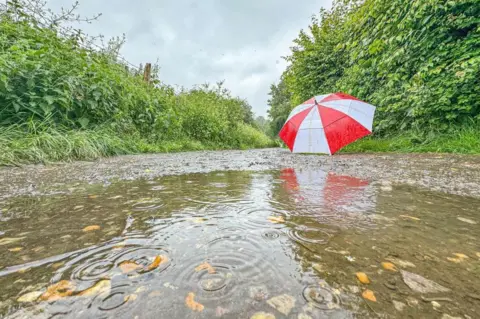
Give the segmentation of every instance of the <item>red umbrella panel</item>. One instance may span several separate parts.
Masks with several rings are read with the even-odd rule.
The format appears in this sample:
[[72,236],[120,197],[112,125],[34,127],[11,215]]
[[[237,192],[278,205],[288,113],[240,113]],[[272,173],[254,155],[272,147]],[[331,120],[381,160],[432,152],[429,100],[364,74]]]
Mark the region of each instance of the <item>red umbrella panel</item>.
[[278,135],[285,143],[292,153],[322,153],[332,155],[342,148],[358,139],[371,134],[372,130],[375,107],[350,95],[342,93],[335,93],[331,94],[315,96],[293,109]]

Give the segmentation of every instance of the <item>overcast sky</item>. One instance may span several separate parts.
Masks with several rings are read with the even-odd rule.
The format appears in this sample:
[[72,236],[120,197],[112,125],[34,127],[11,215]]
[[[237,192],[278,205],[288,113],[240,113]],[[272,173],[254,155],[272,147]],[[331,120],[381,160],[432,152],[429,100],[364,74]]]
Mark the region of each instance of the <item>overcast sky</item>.
[[[102,14],[99,21],[81,26],[90,35],[104,34],[107,38],[125,33],[128,40],[121,53],[127,60],[135,64],[159,61],[161,78],[165,83],[190,87],[195,84],[225,80],[225,86],[231,90],[233,94],[247,99],[252,106],[256,115],[266,115],[269,88],[270,84],[277,81],[285,67],[285,63],[281,57],[288,54],[292,41],[301,29],[307,27],[313,14],[317,14],[321,7],[330,8],[332,0],[135,0],[80,0],[79,13],[83,15]],[[49,5],[53,10],[71,4],[74,0],[49,0]]]

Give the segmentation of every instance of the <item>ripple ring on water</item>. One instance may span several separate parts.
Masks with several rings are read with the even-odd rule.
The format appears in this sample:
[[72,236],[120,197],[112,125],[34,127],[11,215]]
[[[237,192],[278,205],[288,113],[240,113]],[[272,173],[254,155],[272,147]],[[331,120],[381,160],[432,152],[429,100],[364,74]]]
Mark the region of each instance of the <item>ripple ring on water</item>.
[[340,307],[341,302],[338,296],[334,293],[327,287],[315,286],[307,286],[303,291],[303,295],[306,301],[310,303],[315,307],[323,310],[327,310],[336,309]]

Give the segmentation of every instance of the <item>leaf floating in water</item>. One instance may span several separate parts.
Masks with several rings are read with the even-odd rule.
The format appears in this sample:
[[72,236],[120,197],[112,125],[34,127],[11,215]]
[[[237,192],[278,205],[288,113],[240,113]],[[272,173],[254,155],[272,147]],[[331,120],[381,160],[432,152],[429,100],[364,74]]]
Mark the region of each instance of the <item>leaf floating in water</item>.
[[160,265],[168,261],[168,258],[165,256],[160,255],[156,256],[153,262],[147,267],[147,271],[150,271],[159,267],[159,265]]
[[88,198],[93,199],[97,198],[99,196],[95,195],[91,194],[92,195],[88,195]]
[[83,232],[89,232],[99,230],[102,228],[98,225],[91,225],[89,226],[88,226],[84,228],[83,227]]
[[397,271],[397,270],[396,266],[392,263],[388,262],[382,262],[381,264],[384,269],[387,270],[393,271]]
[[26,237],[10,237],[12,238],[6,237],[8,238],[4,238],[0,239],[0,246],[3,245],[7,245],[21,240],[25,238]]
[[124,301],[126,302],[131,301],[135,301],[137,299],[137,295],[135,294],[129,294],[131,295],[127,295],[124,297]]
[[55,301],[72,295],[74,291],[75,287],[75,285],[71,282],[67,280],[62,280],[57,283],[52,285],[47,288],[47,291],[40,296],[40,299],[46,301]]
[[368,277],[365,273],[361,272],[357,272],[356,275],[359,281],[364,284],[369,284],[370,282],[369,278]]
[[275,223],[284,223],[285,221],[283,217],[281,216],[269,216],[268,219],[270,222]]
[[43,293],[43,291],[32,291],[34,292],[27,293],[21,296],[16,300],[19,302],[25,303],[28,302],[33,302],[39,298]]
[[249,319],[275,319],[275,316],[273,314],[262,312],[257,312]]
[[64,265],[66,263],[64,262],[59,262],[52,264],[52,265],[51,267],[55,269],[56,269]]
[[133,261],[132,261],[126,260],[128,261],[124,261],[119,264],[119,267],[124,274],[126,274],[134,271],[140,268],[142,268],[142,266]]
[[204,310],[204,306],[203,305],[199,303],[194,301],[195,294],[193,292],[189,292],[185,300],[185,303],[187,307],[194,311],[199,311],[199,312]]
[[85,296],[89,297],[92,296],[96,296],[104,293],[108,294],[110,292],[111,286],[111,281],[109,280],[104,279],[99,281],[98,281],[95,285],[83,291],[78,294],[80,296]]
[[419,275],[402,270],[401,271],[402,277],[406,285],[411,289],[417,292],[426,294],[428,293],[447,292],[451,290],[438,284]]
[[413,220],[418,221],[421,219],[413,216],[405,215],[400,215],[399,217],[405,218]]
[[195,268],[195,271],[198,272],[207,269],[209,274],[213,274],[217,272],[216,271],[213,266],[211,266],[208,262],[204,262]]
[[22,248],[24,247],[16,247],[14,248],[7,249],[11,252],[18,252],[24,249]]
[[366,289],[362,294],[362,296],[363,298],[371,301],[376,302],[377,300],[373,291]]
[[473,220],[466,218],[461,217],[457,217],[457,219],[463,222],[474,225],[478,223],[477,222]]
[[193,222],[199,224],[200,224],[205,222],[205,219],[203,218],[197,218],[193,219]]

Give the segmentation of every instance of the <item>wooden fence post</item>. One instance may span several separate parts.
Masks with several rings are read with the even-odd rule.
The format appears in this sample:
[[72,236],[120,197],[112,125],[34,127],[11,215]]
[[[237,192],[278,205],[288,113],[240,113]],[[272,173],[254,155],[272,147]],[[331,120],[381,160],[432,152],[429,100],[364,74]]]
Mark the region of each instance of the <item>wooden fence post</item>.
[[148,83],[150,83],[151,71],[151,63],[146,63],[144,71],[144,81]]

